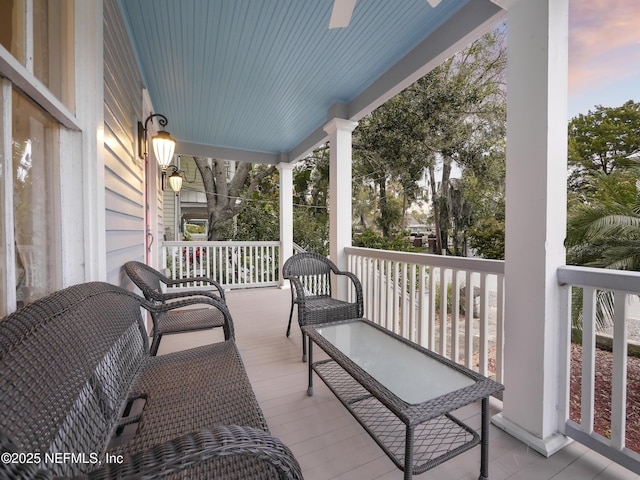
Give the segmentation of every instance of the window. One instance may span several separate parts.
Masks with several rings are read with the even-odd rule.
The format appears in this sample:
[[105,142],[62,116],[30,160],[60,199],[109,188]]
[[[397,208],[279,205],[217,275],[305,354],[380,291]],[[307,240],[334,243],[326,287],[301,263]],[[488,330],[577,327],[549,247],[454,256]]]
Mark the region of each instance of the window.
[[75,109],[74,100],[74,0],[0,0],[0,44],[31,72],[61,101],[72,111]]
[[[84,165],[91,160],[83,157],[82,133],[86,125],[75,116],[77,88],[75,81],[76,74],[83,78],[92,75],[101,59],[94,56],[96,34],[87,30],[88,44],[79,44],[75,37],[76,23],[75,18],[92,19],[97,26],[102,21],[94,13],[101,11],[102,5],[94,6],[94,2],[76,2],[72,0],[0,0],[0,183],[0,318],[20,307],[61,288],[67,283],[82,281],[86,262],[84,244],[84,210],[81,202],[75,201],[79,191],[85,192]],[[75,65],[76,48],[87,54],[87,73]],[[89,117],[86,121],[87,128],[95,130],[94,122]],[[68,181],[67,190],[62,191],[62,174]],[[84,95],[90,90],[80,88]]]
[[59,148],[59,124],[39,107],[15,89],[12,96],[12,165],[15,274],[16,298],[17,306],[28,303],[59,288],[60,282],[60,222],[57,199],[59,170],[58,152]]
[[54,95],[64,103],[70,110],[74,111],[74,93],[73,54],[74,50],[73,19],[73,0],[39,0],[33,2],[33,70],[36,77],[44,83]]
[[0,0],[0,44],[22,64],[26,66],[26,22],[25,18],[26,12],[26,0]]

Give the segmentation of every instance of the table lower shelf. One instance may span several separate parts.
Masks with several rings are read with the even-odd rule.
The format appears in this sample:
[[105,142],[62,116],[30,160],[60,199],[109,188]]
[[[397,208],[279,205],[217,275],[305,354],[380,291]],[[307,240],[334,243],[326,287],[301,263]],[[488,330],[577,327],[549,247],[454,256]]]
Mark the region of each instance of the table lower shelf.
[[[405,458],[407,454],[407,425],[361,385],[333,360],[324,360],[312,364],[312,368],[323,381],[396,465],[401,470],[405,471]],[[412,474],[422,473],[479,444],[481,439],[477,432],[448,413],[415,426],[412,442],[413,460]]]

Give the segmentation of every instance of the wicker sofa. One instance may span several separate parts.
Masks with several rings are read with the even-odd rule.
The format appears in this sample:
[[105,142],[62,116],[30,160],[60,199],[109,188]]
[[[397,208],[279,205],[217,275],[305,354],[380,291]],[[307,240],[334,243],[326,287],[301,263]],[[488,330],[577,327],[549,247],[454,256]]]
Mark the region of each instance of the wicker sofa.
[[67,288],[38,301],[0,320],[0,479],[72,477],[79,478],[145,478],[302,479],[299,465],[288,448],[270,434],[250,384],[234,340],[232,319],[224,303],[213,298],[206,301],[224,315],[229,338],[219,343],[156,357],[150,355],[147,335],[142,321],[141,308],[157,308],[142,298],[109,283],[92,282]]

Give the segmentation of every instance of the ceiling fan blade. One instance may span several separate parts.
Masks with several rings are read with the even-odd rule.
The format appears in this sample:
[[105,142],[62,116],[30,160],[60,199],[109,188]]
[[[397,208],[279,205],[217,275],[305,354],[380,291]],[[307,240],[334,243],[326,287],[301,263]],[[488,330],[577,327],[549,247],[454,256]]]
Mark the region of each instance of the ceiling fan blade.
[[334,3],[329,25],[330,29],[347,27],[349,23],[355,6],[356,0],[334,0]]
[[434,8],[438,6],[441,2],[441,0],[427,0],[427,1],[432,8]]

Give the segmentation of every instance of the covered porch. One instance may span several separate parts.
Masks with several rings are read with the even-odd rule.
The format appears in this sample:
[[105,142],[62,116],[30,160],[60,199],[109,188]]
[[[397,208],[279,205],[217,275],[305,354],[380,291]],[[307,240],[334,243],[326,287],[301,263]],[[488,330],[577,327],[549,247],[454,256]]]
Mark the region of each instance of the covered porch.
[[[364,314],[375,318],[390,313],[405,335],[435,348],[434,317],[436,284],[414,283],[432,296],[426,303],[414,288],[407,298],[420,300],[418,313],[413,304],[399,312],[391,306],[406,302],[407,295],[387,287],[386,296],[373,293],[380,283],[372,273],[397,261],[369,257],[352,251],[352,133],[360,119],[472,41],[506,20],[509,28],[507,85],[506,260],[497,270],[480,271],[480,291],[489,273],[497,281],[501,314],[497,331],[498,380],[505,384],[504,411],[493,420],[546,456],[561,450],[568,442],[564,434],[568,401],[565,362],[570,326],[567,322],[568,288],[558,282],[558,269],[565,265],[564,239],[566,231],[568,1],[543,0],[529,1],[506,0],[462,1],[447,0],[430,12],[424,2],[393,7],[389,3],[380,11],[365,2],[357,2],[353,22],[345,31],[328,33],[326,18],[333,2],[325,2],[322,17],[309,6],[301,11],[278,8],[272,11],[251,2],[236,9],[221,9],[215,18],[219,27],[227,19],[233,27],[228,31],[183,20],[188,17],[169,5],[150,3],[122,2],[121,7],[153,106],[170,119],[170,127],[177,140],[176,153],[228,160],[276,164],[280,172],[280,213],[279,266],[293,253],[292,166],[320,144],[330,144],[330,257],[338,267],[367,275],[370,307]],[[400,260],[386,275],[414,285],[410,272],[420,271],[420,283],[430,260]],[[617,409],[613,449],[624,449],[623,407]],[[415,20],[418,13],[426,17],[412,27],[415,36],[400,34],[397,25]],[[476,267],[438,266],[451,279]],[[148,263],[160,267],[166,256],[149,245]],[[370,45],[387,48],[397,41],[404,44],[386,59]],[[483,372],[488,362],[485,336],[481,336],[480,363]],[[220,50],[210,58],[200,47],[205,40]],[[289,46],[298,46],[301,38],[309,48],[295,56]],[[188,88],[179,89],[170,73],[175,71]],[[341,94],[335,87],[345,79],[351,86]],[[285,66],[268,60],[284,53]],[[205,10],[192,9],[193,18],[205,17]],[[196,49],[207,62],[185,53]],[[438,287],[447,297],[445,275]],[[624,405],[623,387],[614,403]],[[156,41],[158,32],[167,33],[160,45]],[[349,295],[339,284],[337,296]],[[200,70],[215,72],[215,76],[199,75]],[[322,99],[310,94],[324,91]],[[384,18],[399,18],[393,25]],[[236,36],[242,43],[228,42]],[[248,101],[249,91],[257,101]],[[244,87],[245,95],[234,95]]]
[[[253,386],[272,433],[289,446],[300,463],[306,480],[346,479],[353,480],[390,479],[401,478],[402,474],[321,381],[317,380],[314,397],[306,395],[307,366],[300,361],[300,332],[298,328],[293,329],[290,339],[284,335],[289,311],[289,290],[268,287],[267,288],[235,290],[228,292],[228,302],[236,329],[236,340]],[[577,442],[572,443],[551,457],[546,458],[525,444],[492,425],[490,437],[490,479],[495,480],[511,479],[600,480],[632,480],[640,477]],[[480,448],[474,448],[464,454],[415,478],[453,480],[478,478]],[[213,331],[167,336],[161,344],[159,354],[215,341],[220,333]],[[457,413],[475,428],[480,427],[480,405],[474,404]],[[502,409],[502,402],[492,399],[492,412],[498,414]]]
[[[3,171],[12,171],[12,95],[26,95],[54,118],[61,138],[53,144],[56,162],[41,154],[39,160],[54,168],[52,191],[50,205],[58,207],[47,219],[60,245],[44,235],[54,250],[54,281],[45,284],[51,290],[96,278],[130,288],[121,265],[137,259],[158,267],[166,256],[159,247],[164,210],[158,166],[144,154],[146,133],[137,127],[154,112],[166,115],[180,154],[279,165],[281,230],[277,246],[265,245],[281,263],[293,253],[292,166],[322,142],[331,144],[331,257],[341,268],[353,270],[367,284],[367,316],[441,351],[447,335],[435,335],[436,290],[447,296],[447,281],[424,275],[439,269],[443,278],[475,278],[480,292],[478,369],[487,370],[489,337],[486,304],[489,276],[496,285],[496,378],[506,386],[503,405],[495,404],[495,421],[519,440],[492,427],[492,478],[637,478],[633,474],[566,438],[565,432],[640,470],[639,455],[625,448],[627,372],[626,298],[640,291],[640,274],[566,267],[564,244],[566,229],[568,0],[444,0],[432,11],[426,2],[358,2],[350,29],[329,34],[327,27],[333,1],[282,2],[290,7],[263,14],[274,2],[225,2],[223,11],[213,11],[214,2],[106,1],[75,3],[69,14],[75,21],[76,40],[59,49],[75,51],[71,63],[77,79],[76,108],[68,107],[35,76],[32,61],[21,62],[7,49],[0,50]],[[488,265],[463,259],[389,256],[351,247],[351,133],[360,119],[460,49],[506,19],[509,26],[506,246],[505,262]],[[289,291],[268,288],[230,291],[229,301],[245,363],[273,431],[294,450],[308,478],[349,478],[396,477],[399,473],[333,397],[319,386],[315,398],[305,397],[306,366],[299,361],[299,332],[285,338]],[[593,433],[593,366],[595,295],[604,288],[616,296],[611,439]],[[570,329],[570,286],[583,288],[586,324],[583,378],[582,428],[568,422],[568,352]],[[14,228],[13,179],[6,175],[1,192],[3,257],[0,273],[7,290],[0,304],[10,313],[17,307]],[[477,478],[477,454],[475,450],[423,477]],[[161,348],[182,348],[194,345],[191,338],[169,337]],[[383,270],[397,284],[412,285],[405,293],[375,274]],[[202,62],[215,44],[224,49],[213,57],[222,64]],[[281,284],[275,262],[269,282]],[[239,47],[262,47],[248,55],[239,53]],[[375,45],[398,47],[384,55]],[[26,37],[33,36],[33,23],[25,23]],[[464,416],[477,417],[479,409],[469,408]],[[70,173],[72,189],[60,186]],[[340,92],[335,88],[343,79],[349,82]],[[469,327],[461,345],[472,340]],[[273,91],[259,89],[270,80]],[[308,47],[294,52],[285,46]]]

